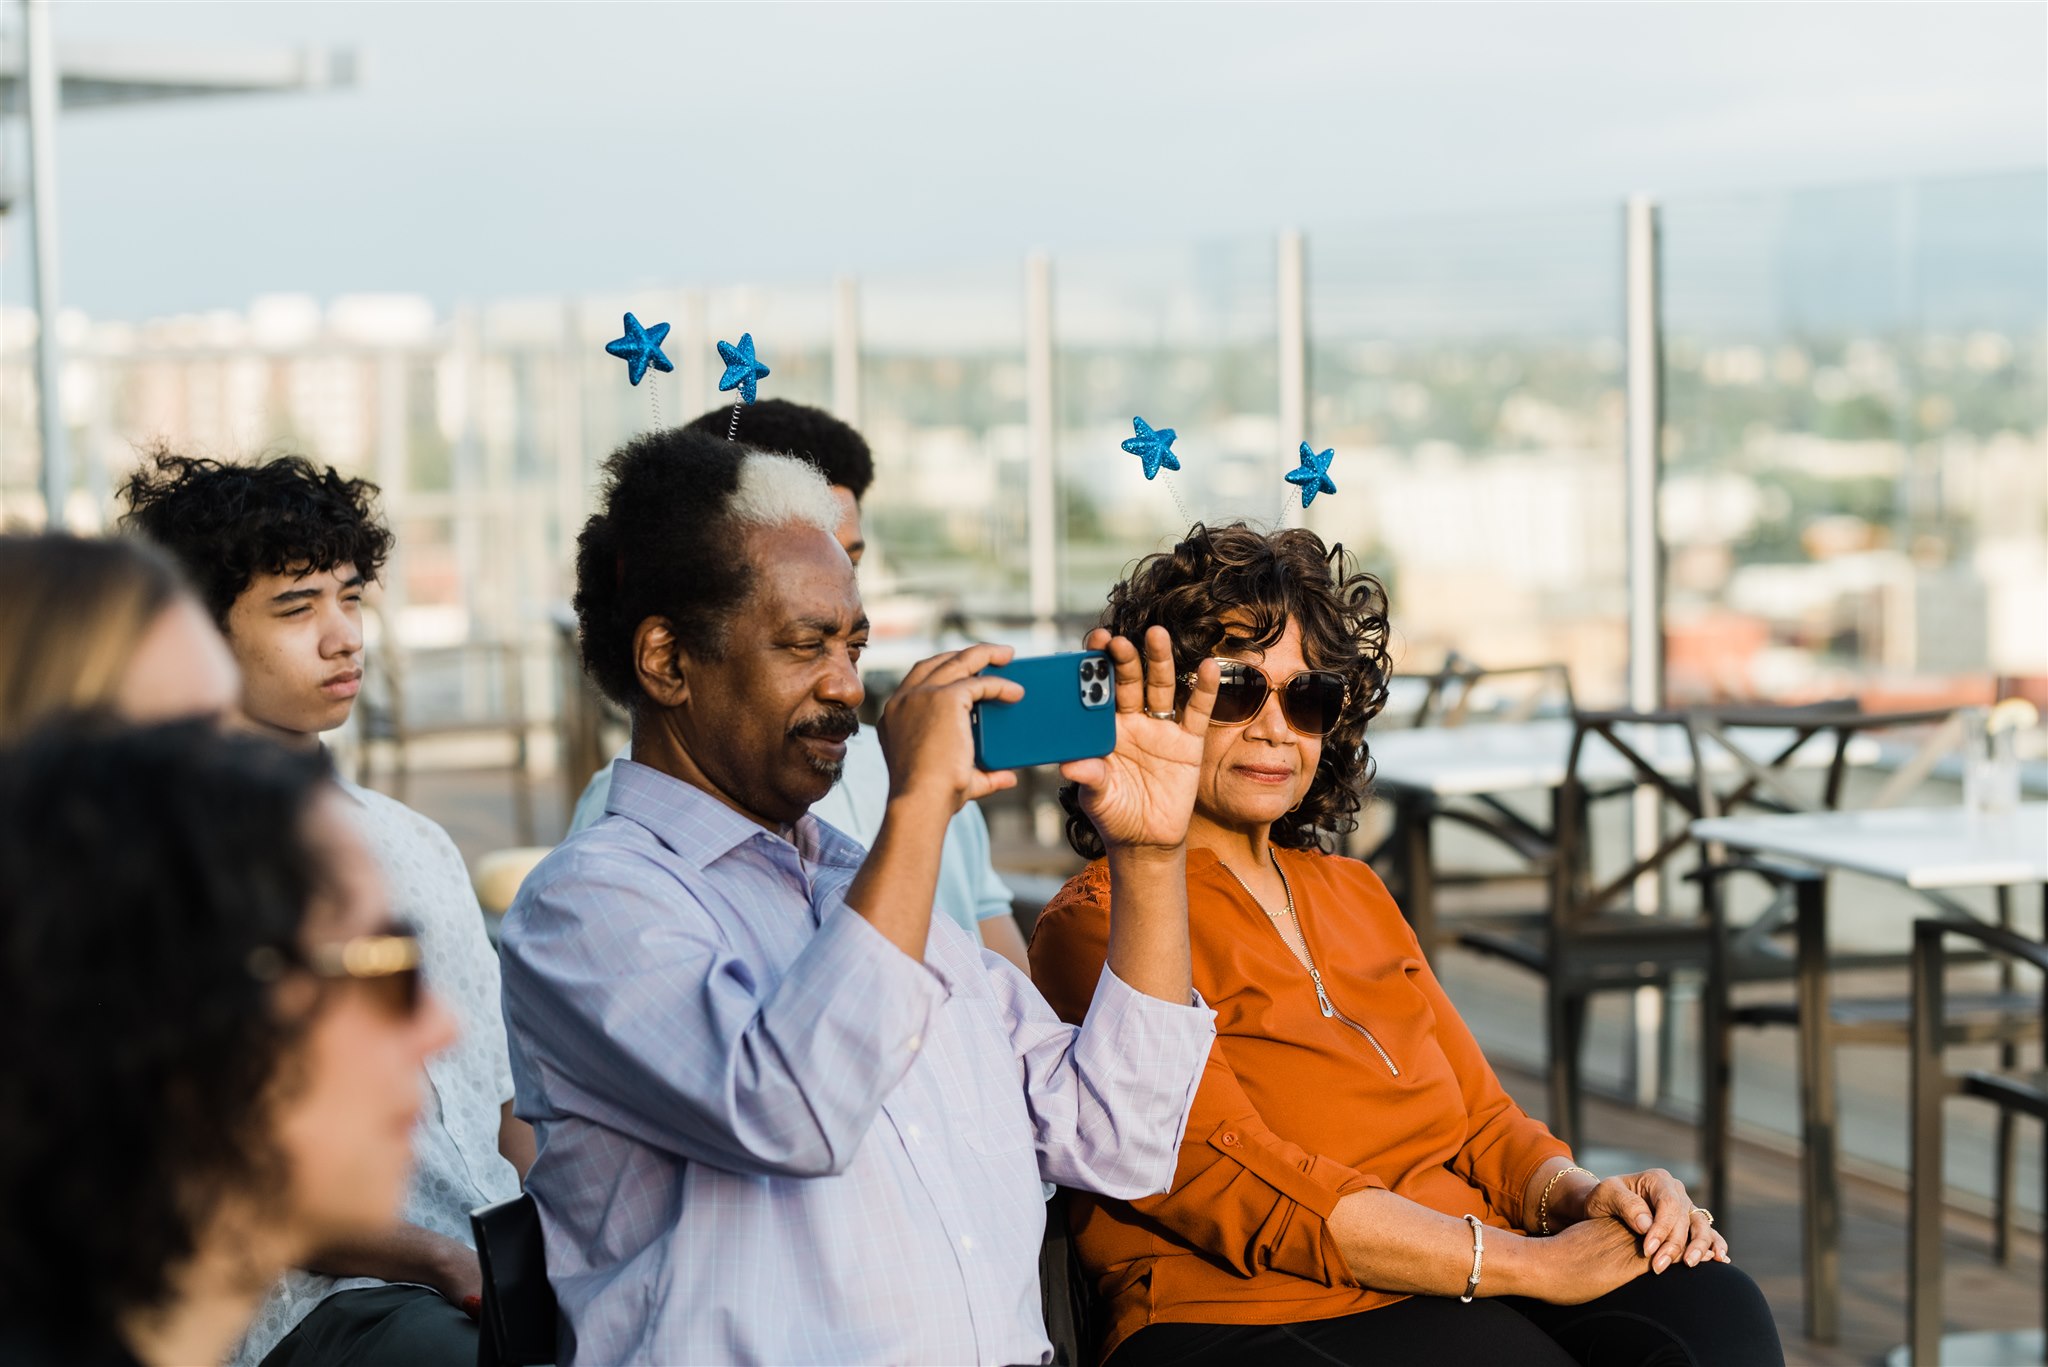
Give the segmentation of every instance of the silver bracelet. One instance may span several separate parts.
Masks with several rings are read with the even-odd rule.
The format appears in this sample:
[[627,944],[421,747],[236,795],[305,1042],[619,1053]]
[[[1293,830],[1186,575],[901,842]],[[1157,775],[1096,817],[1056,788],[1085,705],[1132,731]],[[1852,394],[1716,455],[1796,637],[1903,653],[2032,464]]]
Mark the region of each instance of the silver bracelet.
[[1483,1253],[1483,1225],[1478,1217],[1468,1214],[1461,1218],[1471,1225],[1473,1233],[1473,1257],[1472,1266],[1464,1293],[1460,1298],[1461,1302],[1469,1304],[1473,1299],[1480,1282]]

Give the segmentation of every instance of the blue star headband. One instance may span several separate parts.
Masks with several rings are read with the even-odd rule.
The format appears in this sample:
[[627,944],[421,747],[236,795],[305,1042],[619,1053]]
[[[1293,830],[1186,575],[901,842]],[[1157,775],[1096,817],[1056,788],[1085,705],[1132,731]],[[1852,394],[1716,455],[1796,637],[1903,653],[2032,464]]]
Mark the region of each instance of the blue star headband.
[[[630,383],[637,388],[650,367],[665,374],[675,369],[660,347],[670,331],[670,324],[663,322],[646,329],[629,310],[623,317],[624,335],[606,344],[605,349],[608,354],[626,361]],[[657,429],[661,426],[658,388],[650,387],[649,394],[653,407],[654,425]]]
[[[1183,467],[1171,448],[1178,434],[1171,428],[1154,429],[1143,417],[1133,417],[1134,435],[1121,443],[1121,449],[1140,458],[1147,481],[1155,480],[1161,471],[1178,471]],[[1286,472],[1284,478],[1288,484],[1299,488],[1302,508],[1309,508],[1318,494],[1335,494],[1337,489],[1328,472],[1335,455],[1334,448],[1316,452],[1308,441],[1300,444],[1298,468]],[[1191,524],[1195,521],[1181,501],[1172,483],[1167,487],[1183,517]]]
[[1314,452],[1309,442],[1303,440],[1299,449],[1299,466],[1285,474],[1285,479],[1289,483],[1300,487],[1302,508],[1307,509],[1319,493],[1335,495],[1337,488],[1327,473],[1335,454],[1334,449],[1327,449],[1319,453]]
[[757,359],[751,333],[743,333],[739,344],[735,346],[722,340],[717,343],[717,349],[726,366],[718,385],[720,392],[738,389],[739,397],[735,403],[728,434],[728,440],[735,440],[741,411],[745,406],[753,404],[757,397],[757,381],[770,375],[770,368]]

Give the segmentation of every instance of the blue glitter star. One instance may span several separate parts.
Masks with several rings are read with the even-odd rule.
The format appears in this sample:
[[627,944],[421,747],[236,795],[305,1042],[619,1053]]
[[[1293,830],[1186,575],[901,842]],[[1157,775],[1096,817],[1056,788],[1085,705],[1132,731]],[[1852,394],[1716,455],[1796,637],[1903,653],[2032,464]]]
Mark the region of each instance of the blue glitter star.
[[1302,441],[1299,453],[1299,467],[1286,473],[1285,478],[1289,483],[1300,486],[1302,506],[1307,509],[1319,493],[1333,494],[1338,491],[1327,473],[1335,454],[1333,448],[1315,454],[1307,441]]
[[630,384],[638,386],[650,365],[666,374],[675,368],[659,347],[670,331],[670,324],[660,322],[650,329],[644,328],[630,311],[624,314],[624,336],[607,343],[605,349],[609,354],[628,361]]
[[727,367],[717,386],[722,393],[738,387],[743,402],[750,405],[756,401],[756,381],[770,375],[770,368],[756,360],[754,343],[750,333],[744,333],[737,347],[723,341],[717,342],[717,348]]
[[1161,468],[1178,471],[1182,466],[1170,448],[1177,435],[1172,428],[1155,430],[1141,417],[1133,417],[1134,436],[1120,443],[1125,452],[1139,456],[1143,462],[1145,479],[1150,480],[1156,477]]

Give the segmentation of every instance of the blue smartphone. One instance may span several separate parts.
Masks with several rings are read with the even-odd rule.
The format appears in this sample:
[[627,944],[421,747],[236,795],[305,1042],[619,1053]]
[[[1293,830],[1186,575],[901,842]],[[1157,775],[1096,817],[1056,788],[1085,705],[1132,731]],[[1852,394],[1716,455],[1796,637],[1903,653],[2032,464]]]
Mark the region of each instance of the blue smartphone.
[[1015,659],[1006,665],[991,666],[982,673],[1015,680],[1024,686],[1024,697],[1013,703],[985,700],[975,704],[972,713],[977,768],[990,771],[1022,768],[1108,754],[1116,745],[1113,668],[1105,652],[1081,651]]

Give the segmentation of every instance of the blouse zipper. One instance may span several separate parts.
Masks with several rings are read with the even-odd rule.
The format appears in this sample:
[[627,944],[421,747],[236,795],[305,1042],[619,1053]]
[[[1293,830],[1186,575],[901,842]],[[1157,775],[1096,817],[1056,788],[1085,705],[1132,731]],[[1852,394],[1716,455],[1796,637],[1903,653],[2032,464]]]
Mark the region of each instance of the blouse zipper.
[[[1304,964],[1312,980],[1320,1012],[1324,1018],[1337,1020],[1353,1029],[1364,1038],[1378,1055],[1393,1077],[1399,1077],[1401,1072],[1386,1050],[1369,1029],[1335,1009],[1325,989],[1319,970],[1313,960],[1313,952],[1308,947],[1298,911],[1292,911],[1294,923],[1301,938],[1306,959]],[[1255,905],[1259,905],[1257,898],[1229,865],[1218,861]],[[1280,874],[1292,909],[1291,885],[1275,863],[1275,868]]]

